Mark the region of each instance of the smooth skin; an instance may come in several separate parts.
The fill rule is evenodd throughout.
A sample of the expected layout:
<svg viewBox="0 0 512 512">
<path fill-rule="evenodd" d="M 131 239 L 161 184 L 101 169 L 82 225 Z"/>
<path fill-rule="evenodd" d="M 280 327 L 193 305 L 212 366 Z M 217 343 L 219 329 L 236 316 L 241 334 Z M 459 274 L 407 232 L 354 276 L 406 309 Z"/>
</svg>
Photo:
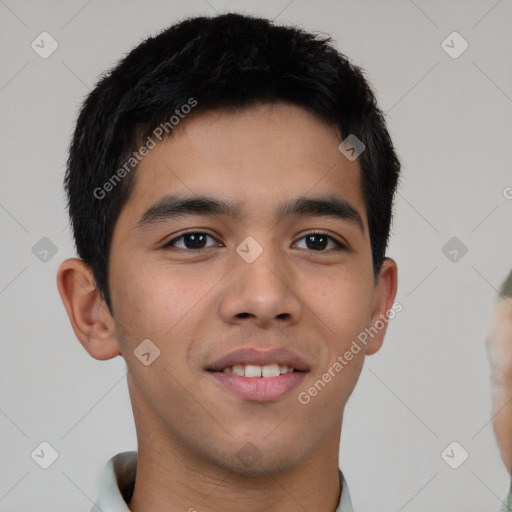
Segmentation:
<svg viewBox="0 0 512 512">
<path fill-rule="evenodd" d="M 344 408 L 362 370 L 365 356 L 379 351 L 387 328 L 383 328 L 306 406 L 298 402 L 297 395 L 312 386 L 365 329 L 379 320 L 393 306 L 397 285 L 397 265 L 391 258 L 385 260 L 376 285 L 373 276 L 371 249 L 358 161 L 349 161 L 339 150 L 340 134 L 298 106 L 278 103 L 254 106 L 236 113 L 206 112 L 185 121 L 182 129 L 150 151 L 138 167 L 134 191 L 122 210 L 114 230 L 110 258 L 109 282 L 113 307 L 113 317 L 98 295 L 90 269 L 78 258 L 64 261 L 58 273 L 58 288 L 77 338 L 92 357 L 103 361 L 120 355 L 126 360 L 128 385 L 136 424 L 139 457 L 137 479 L 130 508 L 133 512 L 195 509 L 201 512 L 256 512 L 335 511 L 340 495 L 338 456 Z M 276 347 L 290 349 L 308 362 L 310 371 L 301 385 L 277 401 L 261 403 L 242 399 L 218 383 L 204 368 L 220 357 L 240 347 L 264 350 Z M 242 217 L 188 215 L 137 226 L 144 213 L 166 194 L 205 195 L 241 203 Z M 347 202 L 360 213 L 364 229 L 347 220 L 321 216 L 294 216 L 275 221 L 274 210 L 281 203 L 301 196 L 328 197 L 333 195 Z M 150 339 L 162 353 L 147 367 L 133 353 L 144 339 Z M 248 264 L 235 250 L 250 235 L 264 250 L 254 262 Z M 237 453 L 251 442 L 260 456 L 249 466 Z M 305 236 L 317 230 L 331 237 L 326 244 L 308 245 Z M 181 235 L 191 232 L 209 234 L 202 246 Z"/>
</svg>

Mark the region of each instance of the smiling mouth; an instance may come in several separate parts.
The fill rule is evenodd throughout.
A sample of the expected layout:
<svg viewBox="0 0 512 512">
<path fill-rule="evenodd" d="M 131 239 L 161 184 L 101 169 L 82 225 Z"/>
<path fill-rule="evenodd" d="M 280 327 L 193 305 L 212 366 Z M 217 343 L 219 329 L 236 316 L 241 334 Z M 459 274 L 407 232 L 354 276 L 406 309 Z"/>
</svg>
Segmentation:
<svg viewBox="0 0 512 512">
<path fill-rule="evenodd" d="M 220 370 L 208 370 L 214 372 L 222 372 L 228 374 L 232 374 L 240 377 L 257 378 L 259 377 L 264 378 L 272 378 L 294 372 L 302 372 L 291 366 L 283 365 L 276 363 L 271 363 L 264 365 L 242 364 L 236 364 L 232 366 L 228 366 Z"/>
<path fill-rule="evenodd" d="M 295 388 L 300 384 L 307 375 L 308 371 L 302 371 L 286 366 L 276 364 L 272 364 L 260 366 L 256 365 L 247 365 L 237 364 L 232 367 L 227 367 L 222 370 L 206 370 L 220 386 L 230 394 L 249 402 L 275 402 L 286 397 Z"/>
</svg>

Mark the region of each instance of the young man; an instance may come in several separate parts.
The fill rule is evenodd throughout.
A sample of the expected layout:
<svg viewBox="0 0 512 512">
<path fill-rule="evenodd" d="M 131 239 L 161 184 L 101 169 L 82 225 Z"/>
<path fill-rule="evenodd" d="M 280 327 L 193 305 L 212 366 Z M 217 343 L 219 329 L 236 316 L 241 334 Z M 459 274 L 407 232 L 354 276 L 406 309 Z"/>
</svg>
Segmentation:
<svg viewBox="0 0 512 512">
<path fill-rule="evenodd" d="M 144 512 L 179 511 L 280 511 L 351 512 L 349 491 L 337 463 L 344 408 L 360 374 L 365 356 L 379 351 L 393 307 L 397 284 L 397 264 L 385 256 L 400 165 L 373 94 L 362 73 L 324 40 L 296 28 L 275 26 L 265 19 L 229 14 L 215 17 L 187 19 L 139 45 L 99 82 L 82 107 L 71 146 L 65 183 L 79 259 L 62 262 L 57 284 L 76 336 L 91 356 L 102 361 L 121 355 L 127 364 L 127 379 L 137 432 L 138 452 L 119 453 L 106 465 L 95 510 Z"/>
<path fill-rule="evenodd" d="M 512 271 L 502 285 L 486 341 L 486 345 L 491 366 L 491 376 L 493 396 L 493 426 L 501 456 L 508 472 L 512 472 Z M 503 512 L 512 512 L 512 484 L 506 502 L 502 508 Z"/>
</svg>

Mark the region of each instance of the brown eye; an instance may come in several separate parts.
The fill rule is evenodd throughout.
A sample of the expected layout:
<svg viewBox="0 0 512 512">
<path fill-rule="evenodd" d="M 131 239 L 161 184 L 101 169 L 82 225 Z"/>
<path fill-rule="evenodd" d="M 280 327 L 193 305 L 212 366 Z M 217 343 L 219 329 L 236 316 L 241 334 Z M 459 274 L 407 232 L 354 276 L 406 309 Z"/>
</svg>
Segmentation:
<svg viewBox="0 0 512 512">
<path fill-rule="evenodd" d="M 327 252 L 325 250 L 329 243 L 330 242 L 334 243 L 334 249 L 337 250 L 343 249 L 344 247 L 340 242 L 325 233 L 310 233 L 302 238 L 301 240 L 305 240 L 306 248 L 318 252 Z"/>
<path fill-rule="evenodd" d="M 206 243 L 208 238 L 214 240 L 212 236 L 202 232 L 190 232 L 181 235 L 177 237 L 166 243 L 164 247 L 176 247 L 180 249 L 189 250 L 194 250 L 203 249 L 207 247 L 211 247 L 213 245 L 207 246 Z M 183 240 L 181 246 L 177 245 L 177 241 Z"/>
</svg>

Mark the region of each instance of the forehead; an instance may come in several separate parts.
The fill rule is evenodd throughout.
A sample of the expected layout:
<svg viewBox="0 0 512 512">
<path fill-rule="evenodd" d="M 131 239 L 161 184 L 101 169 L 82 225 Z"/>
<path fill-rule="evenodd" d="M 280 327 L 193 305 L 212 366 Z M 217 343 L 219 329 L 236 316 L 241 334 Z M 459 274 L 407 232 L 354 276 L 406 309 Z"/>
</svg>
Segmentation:
<svg viewBox="0 0 512 512">
<path fill-rule="evenodd" d="M 233 112 L 215 111 L 202 112 L 189 119 L 184 119 L 178 132 L 149 151 L 137 168 L 133 192 L 120 215 L 132 217 L 132 221 L 164 196 L 175 193 L 191 196 L 214 196 L 241 204 L 245 213 L 252 212 L 260 217 L 270 215 L 275 206 L 295 197 L 334 195 L 349 202 L 357 210 L 366 225 L 366 216 L 360 181 L 360 169 L 358 161 L 349 161 L 338 149 L 341 138 L 334 127 L 328 125 L 300 107 L 282 103 L 259 105 Z"/>
</svg>

